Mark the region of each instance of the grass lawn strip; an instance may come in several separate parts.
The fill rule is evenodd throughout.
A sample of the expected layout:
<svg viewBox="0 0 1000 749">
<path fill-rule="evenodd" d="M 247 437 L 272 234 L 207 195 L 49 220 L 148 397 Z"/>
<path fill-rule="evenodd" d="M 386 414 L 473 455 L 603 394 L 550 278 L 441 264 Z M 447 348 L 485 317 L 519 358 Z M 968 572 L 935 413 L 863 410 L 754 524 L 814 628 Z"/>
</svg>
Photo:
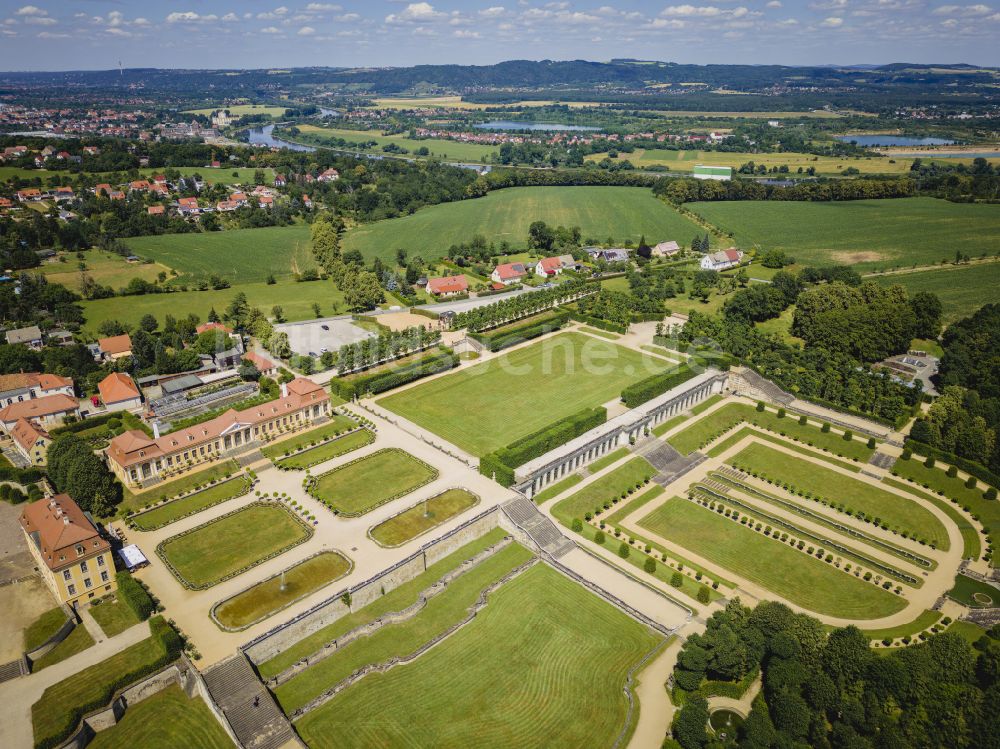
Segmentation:
<svg viewBox="0 0 1000 749">
<path fill-rule="evenodd" d="M 435 468 L 398 448 L 386 448 L 344 464 L 313 478 L 308 488 L 309 494 L 341 515 L 352 517 L 362 515 L 381 505 L 407 494 L 437 478 L 439 473 Z"/>
<path fill-rule="evenodd" d="M 533 557 L 530 551 L 516 543 L 507 546 L 455 579 L 439 594 L 430 598 L 416 617 L 397 623 L 389 623 L 374 631 L 371 635 L 359 638 L 340 648 L 332 655 L 310 666 L 273 690 L 283 709 L 289 713 L 303 706 L 363 666 L 382 662 L 393 656 L 408 655 L 464 617 L 484 589 Z"/>
<path fill-rule="evenodd" d="M 677 425 L 685 421 L 690 417 L 686 414 L 679 414 L 656 426 L 652 431 L 652 434 L 657 437 L 661 437 Z"/>
<path fill-rule="evenodd" d="M 371 444 L 375 439 L 375 434 L 367 429 L 362 428 L 285 458 L 278 459 L 275 463 L 278 467 L 285 469 L 302 470 Z"/>
<path fill-rule="evenodd" d="M 906 636 L 914 636 L 936 624 L 941 619 L 942 615 L 939 611 L 925 610 L 914 621 L 893 627 L 881 629 L 862 629 L 863 634 L 873 641 L 880 641 L 884 639 L 890 639 L 894 640 Z"/>
<path fill-rule="evenodd" d="M 112 637 L 139 623 L 139 619 L 129 605 L 116 596 L 104 599 L 98 604 L 90 607 L 90 613 L 97 622 L 107 637 Z"/>
<path fill-rule="evenodd" d="M 242 630 L 266 618 L 347 575 L 353 567 L 353 562 L 337 551 L 322 551 L 263 581 L 213 606 L 211 613 L 212 618 L 225 629 L 231 631 Z"/>
<path fill-rule="evenodd" d="M 605 331 L 590 327 L 582 327 L 580 330 L 585 333 L 610 340 L 617 340 L 621 337 L 619 334 L 608 331 Z"/>
<path fill-rule="evenodd" d="M 273 461 L 308 447 L 313 446 L 326 439 L 340 435 L 357 427 L 356 422 L 348 417 L 340 414 L 334 414 L 330 421 L 316 428 L 294 434 L 285 439 L 270 444 L 260 449 L 261 453 Z"/>
<path fill-rule="evenodd" d="M 583 476 L 576 474 L 572 474 L 556 483 L 551 485 L 537 494 L 533 496 L 533 501 L 539 505 L 571 488 L 583 480 Z"/>
<path fill-rule="evenodd" d="M 44 644 L 60 630 L 67 618 L 61 606 L 56 606 L 42 614 L 30 625 L 23 631 L 23 647 L 26 652 L 30 652 Z"/>
<path fill-rule="evenodd" d="M 474 455 L 482 456 L 577 412 L 619 398 L 623 387 L 670 367 L 668 363 L 634 350 L 576 332 L 564 332 L 546 338 L 534 344 L 511 350 L 497 358 L 446 375 L 380 399 L 380 405 L 426 428 Z M 520 409 L 516 418 L 511 418 L 511 405 L 522 401 L 529 388 L 532 394 L 532 407 Z M 595 363 L 600 363 L 601 375 L 595 372 Z M 468 418 L 456 418 L 456 414 L 465 414 Z"/>
<path fill-rule="evenodd" d="M 433 564 L 418 576 L 389 591 L 383 596 L 359 610 L 342 617 L 300 640 L 274 657 L 257 665 L 259 673 L 266 680 L 275 676 L 301 660 L 316 652 L 345 633 L 374 620 L 386 613 L 403 609 L 415 602 L 424 590 L 469 559 L 504 539 L 507 533 L 498 527 L 460 548 Z"/>
<path fill-rule="evenodd" d="M 717 443 L 705 453 L 710 457 L 718 457 L 731 447 L 747 437 L 752 437 L 756 440 L 775 444 L 797 453 L 822 460 L 827 463 L 855 473 L 861 473 L 862 468 L 861 464 L 845 462 L 826 453 L 817 451 L 800 443 L 767 431 L 755 426 L 745 425 L 738 428 L 727 437 Z"/>
<path fill-rule="evenodd" d="M 229 459 L 202 470 L 193 473 L 189 473 L 182 477 L 157 486 L 153 489 L 136 494 L 125 487 L 123 494 L 123 501 L 117 508 L 120 515 L 125 515 L 129 510 L 133 513 L 150 507 L 155 503 L 183 495 L 199 487 L 208 486 L 211 481 L 225 479 L 241 471 L 240 466 L 235 460 Z"/>
<path fill-rule="evenodd" d="M 829 564 L 760 534 L 691 501 L 679 498 L 672 498 L 644 518 L 639 524 L 665 540 L 674 542 L 798 605 L 820 614 L 850 619 L 875 619 L 890 615 L 906 607 L 904 599 L 834 568 Z"/>
<path fill-rule="evenodd" d="M 950 545 L 946 529 L 934 515 L 916 502 L 808 461 L 792 460 L 787 454 L 757 442 L 745 448 L 729 461 L 734 466 L 750 473 L 779 484 L 785 484 L 798 492 L 805 492 L 807 497 L 827 499 L 835 508 L 844 505 L 856 515 L 861 512 L 870 518 L 877 518 L 891 529 L 906 531 L 919 540 L 924 540 L 938 549 L 947 550 Z"/>
<path fill-rule="evenodd" d="M 962 604 L 974 608 L 981 608 L 995 606 L 1000 602 L 1000 589 L 987 583 L 965 575 L 957 574 L 954 586 L 947 594 L 949 597 Z"/>
<path fill-rule="evenodd" d="M 612 606 L 544 564 L 538 564 L 495 591 L 476 619 L 411 664 L 368 676 L 295 724 L 305 741 L 315 749 L 349 746 L 433 746 L 437 747 L 502 746 L 554 749 L 587 746 L 613 746 L 620 734 L 626 744 L 633 726 L 625 726 L 628 704 L 623 691 L 627 673 L 661 642 L 653 633 Z"/>
<path fill-rule="evenodd" d="M 963 513 L 954 507 L 943 498 L 915 488 L 912 484 L 906 483 L 885 477 L 882 483 L 908 492 L 927 501 L 932 503 L 948 516 L 957 526 L 961 534 L 963 542 L 963 558 L 970 559 L 978 559 L 982 549 L 979 532 Z"/>
<path fill-rule="evenodd" d="M 590 473 L 596 473 L 619 460 L 629 454 L 628 447 L 622 447 L 607 454 L 589 464 L 587 467 Z"/>
<path fill-rule="evenodd" d="M 88 745 L 88 749 L 220 749 L 232 749 L 232 742 L 228 735 L 202 699 L 195 697 L 189 698 L 177 684 L 173 684 L 162 691 L 128 707 L 126 712 L 116 725 L 98 733 Z"/>
<path fill-rule="evenodd" d="M 480 497 L 464 489 L 456 488 L 445 491 L 405 510 L 370 529 L 369 536 L 382 547 L 397 547 L 425 533 L 479 503 Z"/>
<path fill-rule="evenodd" d="M 622 494 L 646 482 L 657 472 L 643 457 L 635 457 L 627 462 L 556 504 L 552 509 L 553 516 L 563 525 L 570 528 L 574 519 L 584 519 L 586 513 L 592 513 L 605 503 L 611 503 L 613 499 L 621 499 Z"/>
<path fill-rule="evenodd" d="M 129 521 L 141 531 L 152 531 L 226 501 L 246 494 L 252 488 L 248 476 L 242 475 L 214 485 L 201 491 L 168 502 L 150 510 L 131 516 Z"/>
<path fill-rule="evenodd" d="M 42 657 L 32 662 L 31 672 L 34 673 L 54 664 L 58 663 L 87 649 L 93 645 L 94 641 L 84 625 L 79 624 L 72 630 L 68 636 Z"/>
<path fill-rule="evenodd" d="M 242 508 L 165 540 L 155 550 L 171 571 L 186 588 L 197 590 L 210 587 L 235 576 L 306 541 L 313 534 L 313 530 L 283 505 L 254 502 Z"/>
</svg>

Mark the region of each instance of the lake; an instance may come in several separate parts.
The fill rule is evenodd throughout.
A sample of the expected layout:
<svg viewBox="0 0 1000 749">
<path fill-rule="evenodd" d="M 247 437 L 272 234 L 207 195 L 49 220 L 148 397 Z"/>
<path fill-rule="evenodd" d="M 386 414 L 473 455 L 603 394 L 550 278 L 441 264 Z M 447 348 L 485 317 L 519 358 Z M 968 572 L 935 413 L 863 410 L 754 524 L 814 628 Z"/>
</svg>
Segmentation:
<svg viewBox="0 0 1000 749">
<path fill-rule="evenodd" d="M 527 121 L 497 120 L 475 124 L 474 127 L 479 129 L 494 130 L 527 131 L 597 131 L 601 129 L 596 127 Z"/>
<path fill-rule="evenodd" d="M 835 137 L 836 141 L 853 142 L 860 146 L 935 146 L 952 145 L 955 141 L 931 137 L 918 138 L 902 136 L 882 135 L 844 135 Z"/>
</svg>

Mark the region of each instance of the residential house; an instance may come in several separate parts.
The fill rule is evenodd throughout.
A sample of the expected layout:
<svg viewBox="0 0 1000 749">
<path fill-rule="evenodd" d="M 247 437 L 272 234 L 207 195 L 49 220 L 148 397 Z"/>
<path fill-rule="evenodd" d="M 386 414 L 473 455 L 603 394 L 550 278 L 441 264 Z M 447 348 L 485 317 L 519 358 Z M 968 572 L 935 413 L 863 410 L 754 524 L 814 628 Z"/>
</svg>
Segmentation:
<svg viewBox="0 0 1000 749">
<path fill-rule="evenodd" d="M 166 210 L 164 205 L 153 205 L 147 207 L 147 211 L 148 215 L 165 215 Z"/>
<path fill-rule="evenodd" d="M 302 199 L 304 207 L 308 209 L 312 208 L 313 204 L 309 195 L 303 193 Z"/>
<path fill-rule="evenodd" d="M 106 183 L 99 183 L 94 188 L 94 192 L 96 196 L 100 197 L 103 191 L 103 194 L 109 197 L 113 190 L 110 184 Z"/>
<path fill-rule="evenodd" d="M 544 278 L 550 278 L 560 274 L 564 268 L 564 264 L 561 257 L 556 256 L 543 258 L 536 263 L 535 268 L 535 275 Z"/>
<path fill-rule="evenodd" d="M 19 202 L 36 202 L 42 200 L 42 194 L 38 188 L 24 188 L 16 192 L 16 196 Z"/>
<path fill-rule="evenodd" d="M 329 168 L 322 172 L 317 178 L 318 181 L 323 182 L 330 182 L 335 181 L 339 179 L 339 173 L 337 169 Z"/>
<path fill-rule="evenodd" d="M 664 241 L 666 242 L 661 242 L 651 248 L 653 257 L 670 257 L 680 253 L 681 249 L 679 245 L 676 241 Z"/>
<path fill-rule="evenodd" d="M 115 567 L 110 543 L 102 537 L 89 514 L 84 512 L 69 495 L 62 494 L 34 501 L 25 507 L 19 520 L 29 548 L 45 581 L 59 602 L 75 607 L 97 597 L 102 597 L 116 589 Z"/>
<path fill-rule="evenodd" d="M 285 176 L 281 174 L 276 174 L 273 183 L 275 187 L 283 187 L 287 185 L 287 180 Z"/>
<path fill-rule="evenodd" d="M 134 410 L 142 407 L 142 399 L 139 389 L 128 374 L 117 372 L 112 372 L 98 383 L 98 389 L 102 403 L 108 411 Z"/>
<path fill-rule="evenodd" d="M 144 192 L 150 190 L 150 183 L 146 180 L 137 180 L 130 182 L 129 187 L 129 192 Z"/>
<path fill-rule="evenodd" d="M 53 198 L 57 201 L 73 200 L 75 197 L 74 189 L 70 186 L 61 186 L 54 189 L 52 193 Z"/>
<path fill-rule="evenodd" d="M 234 203 L 238 206 L 242 206 L 248 204 L 248 198 L 244 192 L 233 192 L 229 198 L 230 202 Z"/>
<path fill-rule="evenodd" d="M 195 215 L 199 213 L 200 211 L 198 204 L 197 198 L 191 197 L 183 197 L 178 199 L 178 211 L 182 214 L 190 214 Z"/>
<path fill-rule="evenodd" d="M 243 363 L 249 363 L 253 364 L 262 376 L 271 377 L 276 377 L 279 373 L 279 368 L 272 360 L 253 351 L 248 351 L 243 354 L 242 359 Z"/>
<path fill-rule="evenodd" d="M 116 360 L 125 357 L 131 356 L 131 340 L 128 334 L 119 335 L 98 339 L 98 347 L 102 358 L 106 360 Z"/>
<path fill-rule="evenodd" d="M 16 423 L 10 433 L 15 446 L 18 451 L 30 465 L 41 465 L 46 462 L 47 450 L 51 443 L 51 436 L 39 425 L 22 417 Z"/>
<path fill-rule="evenodd" d="M 267 195 L 263 195 L 259 197 L 259 206 L 263 208 L 269 208 L 273 207 L 274 203 L 274 197 Z"/>
<path fill-rule="evenodd" d="M 609 263 L 620 262 L 627 262 L 629 259 L 629 250 L 620 248 L 605 249 L 597 248 L 588 248 L 587 252 L 593 260 L 603 260 Z"/>
<path fill-rule="evenodd" d="M 523 263 L 518 262 L 516 263 L 507 263 L 499 265 L 494 269 L 491 275 L 491 279 L 496 283 L 506 286 L 518 283 L 522 281 L 528 273 L 527 269 Z"/>
<path fill-rule="evenodd" d="M 115 201 L 125 200 L 126 196 L 124 192 L 120 190 L 112 190 L 108 195 L 109 199 Z"/>
<path fill-rule="evenodd" d="M 79 404 L 76 398 L 60 393 L 12 403 L 0 410 L 0 428 L 9 433 L 20 419 L 35 421 L 46 427 L 61 425 L 68 416 L 79 418 Z"/>
<path fill-rule="evenodd" d="M 152 179 L 153 183 L 160 185 L 166 186 L 168 183 L 166 176 L 162 174 L 153 174 Z"/>
<path fill-rule="evenodd" d="M 23 328 L 13 329 L 6 332 L 6 340 L 9 345 L 23 344 L 33 349 L 38 350 L 42 348 L 43 344 L 42 334 L 40 329 L 37 325 L 33 325 Z"/>
<path fill-rule="evenodd" d="M 453 275 L 449 276 L 429 279 L 426 286 L 428 292 L 437 296 L 448 297 L 468 292 L 468 279 L 463 275 Z"/>
<path fill-rule="evenodd" d="M 239 206 L 240 205 L 230 200 L 225 200 L 217 203 L 216 208 L 216 212 L 231 212 L 236 211 Z"/>
<path fill-rule="evenodd" d="M 72 332 L 59 329 L 61 330 L 51 330 L 47 332 L 46 337 L 50 344 L 55 343 L 60 346 L 68 346 L 74 344 L 74 337 Z"/>
<path fill-rule="evenodd" d="M 72 397 L 74 393 L 74 383 L 72 379 L 48 373 L 14 373 L 0 376 L 0 407 L 4 407 L 16 402 L 20 402 L 51 395 L 61 394 Z"/>
<path fill-rule="evenodd" d="M 702 269 L 719 271 L 734 267 L 739 265 L 744 255 L 742 251 L 735 248 L 731 248 L 726 250 L 707 254 L 701 258 L 700 266 Z"/>
<path fill-rule="evenodd" d="M 315 420 L 329 415 L 331 410 L 328 394 L 322 386 L 301 376 L 282 386 L 282 397 L 238 412 L 231 409 L 209 421 L 167 435 L 150 437 L 138 430 L 130 430 L 112 439 L 107 451 L 109 467 L 126 486 L 137 486 L 148 480 L 201 463 L 253 449 L 262 441 L 267 441 L 283 433 L 304 428 Z"/>
</svg>

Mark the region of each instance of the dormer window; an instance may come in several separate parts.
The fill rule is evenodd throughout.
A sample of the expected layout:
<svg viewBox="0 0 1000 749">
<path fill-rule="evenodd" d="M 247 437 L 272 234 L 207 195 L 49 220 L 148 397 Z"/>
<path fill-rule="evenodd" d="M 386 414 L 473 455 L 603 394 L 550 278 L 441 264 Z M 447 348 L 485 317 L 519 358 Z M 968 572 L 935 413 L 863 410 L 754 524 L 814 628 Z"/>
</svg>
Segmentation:
<svg viewBox="0 0 1000 749">
<path fill-rule="evenodd" d="M 84 554 L 85 550 L 84 546 L 80 545 L 79 544 L 76 548 L 76 551 L 79 556 L 80 555 Z"/>
</svg>

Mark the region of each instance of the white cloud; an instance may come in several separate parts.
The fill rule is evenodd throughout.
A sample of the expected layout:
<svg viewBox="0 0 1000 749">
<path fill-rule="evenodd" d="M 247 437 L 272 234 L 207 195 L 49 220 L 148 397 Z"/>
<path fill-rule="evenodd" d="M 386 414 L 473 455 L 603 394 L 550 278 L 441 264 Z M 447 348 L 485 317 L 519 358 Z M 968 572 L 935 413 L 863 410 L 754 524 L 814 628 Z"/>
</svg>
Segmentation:
<svg viewBox="0 0 1000 749">
<path fill-rule="evenodd" d="M 990 15 L 993 11 L 992 7 L 982 4 L 976 4 L 974 5 L 961 6 L 955 5 L 948 5 L 940 6 L 932 12 L 936 15 L 958 15 L 972 17 Z"/>
<path fill-rule="evenodd" d="M 413 23 L 420 23 L 440 20 L 448 16 L 446 14 L 435 10 L 433 6 L 427 2 L 409 3 L 401 13 L 387 15 L 384 21 L 388 24 Z"/>
<path fill-rule="evenodd" d="M 280 34 L 282 33 L 281 29 L 273 26 L 268 26 L 270 27 L 265 27 L 260 30 L 260 33 L 265 34 Z"/>
<path fill-rule="evenodd" d="M 312 36 L 316 34 L 316 29 L 312 27 L 308 26 L 302 26 L 297 32 L 297 36 Z"/>
<path fill-rule="evenodd" d="M 172 12 L 166 18 L 166 22 L 171 24 L 178 23 L 192 23 L 213 22 L 218 20 L 218 16 L 214 14 L 202 15 L 192 11 L 186 11 L 184 12 Z"/>
<path fill-rule="evenodd" d="M 36 36 L 41 39 L 61 39 L 68 38 L 71 36 L 66 33 L 57 33 L 53 32 L 43 31 Z"/>
<path fill-rule="evenodd" d="M 271 20 L 279 18 L 286 15 L 289 11 L 287 7 L 281 6 L 271 11 L 258 13 L 256 17 L 261 20 Z"/>
<path fill-rule="evenodd" d="M 479 15 L 483 17 L 492 18 L 499 17 L 505 15 L 507 11 L 503 6 L 493 6 L 486 8 L 479 11 Z"/>
<path fill-rule="evenodd" d="M 33 5 L 26 5 L 17 10 L 14 15 L 19 16 L 24 16 L 28 17 L 33 16 L 45 16 L 49 15 L 47 10 L 45 10 Z"/>
<path fill-rule="evenodd" d="M 776 9 L 783 7 L 781 0 L 772 0 L 765 5 L 765 8 Z"/>
<path fill-rule="evenodd" d="M 134 36 L 133 33 L 125 29 L 118 27 L 110 27 L 105 30 L 104 33 L 110 35 L 116 36 L 124 38 L 130 38 Z"/>
<path fill-rule="evenodd" d="M 227 23 L 238 22 L 240 19 L 235 13 L 231 12 L 223 16 L 222 16 L 220 20 Z"/>
<path fill-rule="evenodd" d="M 46 26 L 53 25 L 58 23 L 56 19 L 48 16 L 40 16 L 32 15 L 24 18 L 24 23 L 31 25 L 41 25 Z"/>
<path fill-rule="evenodd" d="M 151 24 L 149 20 L 142 17 L 138 17 L 132 21 L 133 25 L 143 27 L 150 26 Z"/>
<path fill-rule="evenodd" d="M 824 27 L 831 28 L 835 28 L 840 27 L 843 23 L 843 18 L 837 17 L 827 17 L 822 21 L 820 25 Z"/>
<path fill-rule="evenodd" d="M 329 12 L 342 10 L 342 6 L 329 3 L 322 3 L 312 2 L 305 7 L 306 11 L 319 13 L 320 12 Z"/>
<path fill-rule="evenodd" d="M 480 38 L 480 33 L 476 31 L 467 30 L 463 29 L 458 29 L 453 32 L 453 36 L 457 38 Z"/>
<path fill-rule="evenodd" d="M 798 20 L 793 18 L 789 18 L 778 22 L 777 25 L 780 27 L 790 27 L 795 26 L 799 24 Z"/>
<path fill-rule="evenodd" d="M 714 17 L 722 15 L 723 11 L 719 8 L 715 6 L 694 6 L 686 4 L 685 5 L 669 6 L 662 11 L 660 15 L 670 17 Z"/>
<path fill-rule="evenodd" d="M 356 22 L 361 20 L 361 15 L 356 13 L 346 13 L 339 16 L 337 16 L 335 20 L 345 23 L 351 23 Z"/>
<path fill-rule="evenodd" d="M 684 28 L 686 25 L 686 21 L 675 19 L 658 18 L 651 21 L 650 28 L 659 29 L 667 28 L 674 29 Z"/>
</svg>

